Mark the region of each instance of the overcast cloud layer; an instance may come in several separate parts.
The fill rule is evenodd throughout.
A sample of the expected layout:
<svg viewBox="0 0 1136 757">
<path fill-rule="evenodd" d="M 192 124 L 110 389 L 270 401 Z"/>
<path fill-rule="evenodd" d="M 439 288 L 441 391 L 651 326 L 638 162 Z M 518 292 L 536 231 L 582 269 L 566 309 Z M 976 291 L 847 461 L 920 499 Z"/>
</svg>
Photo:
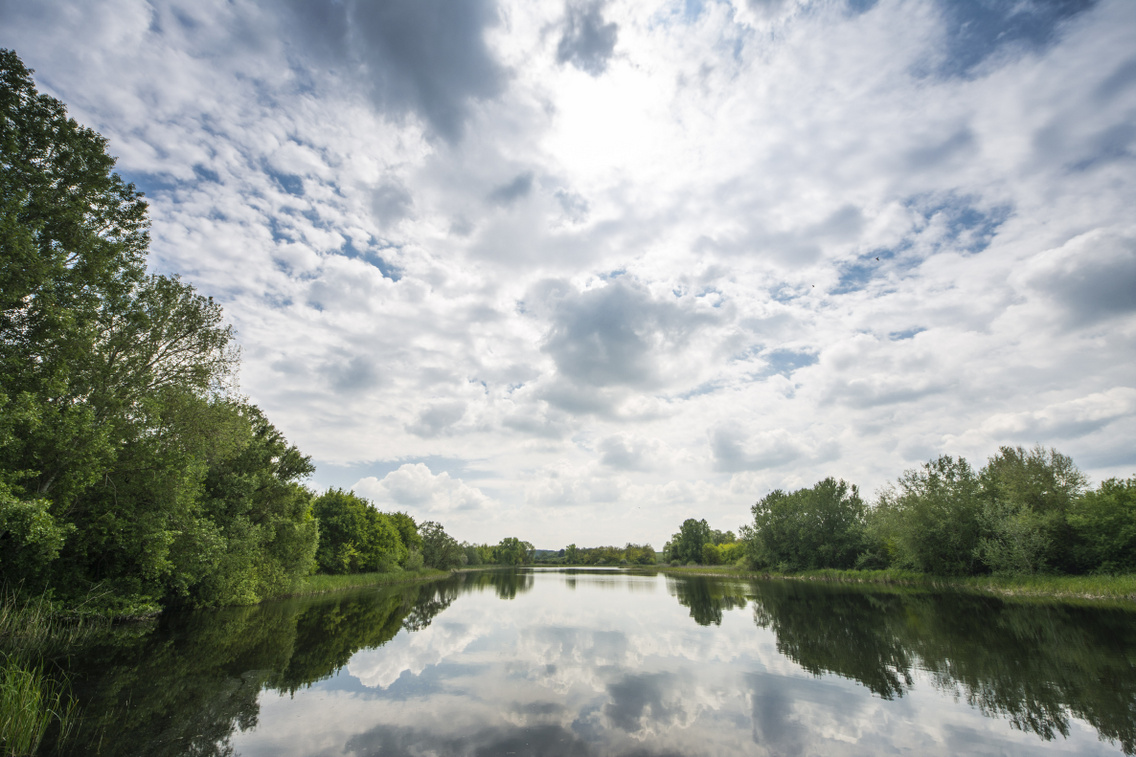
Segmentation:
<svg viewBox="0 0 1136 757">
<path fill-rule="evenodd" d="M 14 48 L 76 119 L 108 136 L 120 170 L 151 200 L 153 269 L 182 276 L 223 303 L 244 351 L 241 389 L 319 466 L 312 485 L 352 487 L 378 506 L 440 521 L 459 539 L 493 541 L 514 534 L 541 547 L 650 541 L 658 549 L 685 517 L 705 517 L 717 528 L 736 528 L 763 494 L 833 475 L 858 483 L 867 495 L 906 469 L 941 453 L 967 456 L 977 467 L 1002 444 L 1046 444 L 1072 456 L 1093 480 L 1136 473 L 1136 2 L 1113 1 L 681 0 L 670 2 L 486 0 L 96 1 L 0 0 L 0 46 Z"/>
</svg>

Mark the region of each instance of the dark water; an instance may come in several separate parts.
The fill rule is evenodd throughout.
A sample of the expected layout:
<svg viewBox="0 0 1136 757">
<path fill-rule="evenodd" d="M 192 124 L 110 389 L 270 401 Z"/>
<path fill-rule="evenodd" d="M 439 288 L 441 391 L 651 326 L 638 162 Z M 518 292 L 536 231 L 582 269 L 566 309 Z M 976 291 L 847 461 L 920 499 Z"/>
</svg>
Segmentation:
<svg viewBox="0 0 1136 757">
<path fill-rule="evenodd" d="M 69 674 L 86 716 L 71 753 L 120 755 L 564 755 L 1123 754 L 1136 754 L 1136 611 L 1008 601 L 978 596 L 857 589 L 831 585 L 540 569 L 466 574 L 441 583 L 334 595 L 218 612 L 166 617 L 156 625 L 124 630 L 115 640 L 74 659 Z"/>
</svg>

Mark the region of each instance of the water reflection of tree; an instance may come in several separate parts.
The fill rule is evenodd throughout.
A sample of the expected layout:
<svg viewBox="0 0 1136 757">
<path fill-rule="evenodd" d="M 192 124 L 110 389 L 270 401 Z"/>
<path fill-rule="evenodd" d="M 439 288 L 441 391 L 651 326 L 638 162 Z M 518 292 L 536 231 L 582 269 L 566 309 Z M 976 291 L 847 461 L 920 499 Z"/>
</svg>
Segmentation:
<svg viewBox="0 0 1136 757">
<path fill-rule="evenodd" d="M 482 590 L 493 588 L 500 599 L 514 599 L 518 595 L 530 591 L 534 585 L 534 576 L 532 572 L 527 570 L 504 569 L 498 570 L 473 571 L 459 574 L 455 579 L 455 585 L 459 591 Z"/>
<path fill-rule="evenodd" d="M 79 733 L 68 746 L 72 754 L 133 755 L 232 755 L 231 734 L 256 726 L 259 713 L 258 695 L 264 688 L 288 694 L 337 673 L 358 650 L 384 645 L 402 629 L 422 630 L 457 597 L 458 589 L 448 582 L 267 604 L 165 619 L 152 627 L 125 630 L 75 660 L 70 675 L 83 715 Z"/>
<path fill-rule="evenodd" d="M 792 582 L 759 582 L 751 588 L 756 624 L 775 631 L 778 651 L 818 676 L 828 671 L 858 681 L 883 698 L 901 696 L 912 687 L 912 671 L 917 667 L 928 671 L 937 687 L 964 699 L 987 715 L 1004 717 L 1015 727 L 1049 740 L 1070 733 L 1070 717 L 1078 717 L 1093 725 L 1100 737 L 1118 743 L 1126 754 L 1136 754 L 1136 679 L 1132 674 L 1132 660 L 1136 658 L 1136 624 L 1133 612 L 1047 604 L 1028 604 L 970 595 L 859 591 L 845 587 L 809 585 Z M 714 589 L 691 588 L 685 594 L 702 596 Z"/>
<path fill-rule="evenodd" d="M 679 579 L 667 578 L 667 590 L 677 598 L 680 604 L 690 609 L 690 616 L 700 625 L 721 625 L 723 611 L 744 607 L 747 602 L 743 587 L 739 584 L 708 578 L 704 576 L 692 576 Z"/>
<path fill-rule="evenodd" d="M 903 623 L 900 598 L 894 595 L 876 595 L 864 593 L 835 593 L 788 582 L 777 582 L 760 586 L 753 605 L 754 619 L 758 626 L 772 629 L 777 636 L 777 650 L 816 676 L 828 671 L 857 680 L 884 699 L 900 696 L 912 685 L 911 671 L 913 656 L 891 626 L 895 622 Z"/>
</svg>

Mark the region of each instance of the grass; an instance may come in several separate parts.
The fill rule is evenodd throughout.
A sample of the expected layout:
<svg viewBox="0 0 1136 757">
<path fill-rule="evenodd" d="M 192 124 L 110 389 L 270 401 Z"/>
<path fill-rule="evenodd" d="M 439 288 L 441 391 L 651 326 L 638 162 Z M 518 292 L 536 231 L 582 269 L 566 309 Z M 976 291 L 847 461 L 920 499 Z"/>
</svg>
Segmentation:
<svg viewBox="0 0 1136 757">
<path fill-rule="evenodd" d="M 45 595 L 25 596 L 5 586 L 0 592 L 0 752 L 4 757 L 34 754 L 50 728 L 57 728 L 56 743 L 60 744 L 70 735 L 78 721 L 77 704 L 71 696 L 66 681 L 56 681 L 46 673 L 43 660 L 47 657 L 63 653 L 89 638 L 99 625 L 89 619 L 71 619 L 64 617 Z"/>
<path fill-rule="evenodd" d="M 5 757 L 18 757 L 35 754 L 51 726 L 58 726 L 57 743 L 62 743 L 71 733 L 78 721 L 77 703 L 70 697 L 66 683 L 58 683 L 45 674 L 42 664 L 30 665 L 23 662 L 15 655 L 2 655 L 3 661 L 0 665 L 0 749 Z"/>
<path fill-rule="evenodd" d="M 399 571 L 333 575 L 319 574 L 303 577 L 297 580 L 290 591 L 279 594 L 277 598 L 323 594 L 356 588 L 436 580 L 450 576 L 448 572 L 427 568 L 414 571 Z"/>
<path fill-rule="evenodd" d="M 699 575 L 729 575 L 753 578 L 838 582 L 843 583 L 874 584 L 969 591 L 1015 597 L 1040 597 L 1087 600 L 1136 601 L 1136 575 L 1095 575 L 1079 576 L 1057 575 L 1028 575 L 1014 576 L 998 575 L 959 577 L 934 576 L 911 571 L 893 569 L 881 570 L 818 570 L 795 573 L 782 573 L 774 571 L 753 571 L 733 566 L 658 566 L 663 572 Z"/>
</svg>

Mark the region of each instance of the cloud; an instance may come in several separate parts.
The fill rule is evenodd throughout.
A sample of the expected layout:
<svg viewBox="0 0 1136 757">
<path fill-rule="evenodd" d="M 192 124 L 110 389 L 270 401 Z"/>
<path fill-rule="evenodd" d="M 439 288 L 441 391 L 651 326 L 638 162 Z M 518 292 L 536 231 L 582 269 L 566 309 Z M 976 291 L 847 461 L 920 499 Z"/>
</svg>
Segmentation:
<svg viewBox="0 0 1136 757">
<path fill-rule="evenodd" d="M 1060 247 L 1035 258 L 1023 276 L 1027 284 L 1060 304 L 1068 314 L 1070 324 L 1077 326 L 1091 325 L 1105 319 L 1125 316 L 1136 311 L 1136 237 L 1098 229 L 1076 237 Z"/>
<path fill-rule="evenodd" d="M 425 437 L 432 437 L 444 432 L 462 419 L 466 415 L 467 404 L 462 401 L 437 403 L 429 406 L 419 414 L 417 422 L 410 426 L 409 430 L 417 435 Z"/>
<path fill-rule="evenodd" d="M 617 279 L 581 292 L 563 282 L 545 282 L 530 296 L 538 298 L 551 298 L 551 327 L 544 340 L 543 351 L 552 357 L 559 376 L 571 386 L 585 390 L 612 388 L 652 389 L 664 386 L 682 368 L 674 363 L 697 333 L 716 319 L 708 313 L 696 311 L 672 297 L 658 299 L 639 283 Z M 564 394 L 553 393 L 550 400 L 565 406 Z"/>
<path fill-rule="evenodd" d="M 406 510 L 422 519 L 430 519 L 460 511 L 482 510 L 492 505 L 490 499 L 476 487 L 469 486 L 459 479 L 453 479 L 445 472 L 434 475 L 424 463 L 408 463 L 389 473 L 381 479 L 371 476 L 360 479 L 350 488 L 356 493 L 371 500 L 379 510 Z"/>
<path fill-rule="evenodd" d="M 596 2 L 295 0 L 290 2 L 45 0 L 0 5 L 0 44 L 18 50 L 43 90 L 64 99 L 73 117 L 106 135 L 124 176 L 146 192 L 151 211 L 151 268 L 180 275 L 222 304 L 243 348 L 241 388 L 317 466 L 312 486 L 342 486 L 366 475 L 386 508 L 420 506 L 457 536 L 494 542 L 514 532 L 538 544 L 663 541 L 691 514 L 733 528 L 771 487 L 795 488 L 837 474 L 871 491 L 910 465 L 944 451 L 981 460 L 1006 442 L 1058 444 L 1094 477 L 1131 474 L 1125 454 L 1136 412 L 1125 399 L 1136 359 L 1132 209 L 1136 204 L 1132 12 L 1128 0 L 1089 3 L 727 2 Z"/>
<path fill-rule="evenodd" d="M 601 452 L 600 462 L 604 465 L 620 470 L 637 471 L 648 471 L 656 467 L 660 453 L 660 445 L 657 441 L 631 437 L 623 434 L 608 437 L 600 441 L 596 448 Z"/>
<path fill-rule="evenodd" d="M 489 194 L 489 200 L 494 204 L 507 206 L 529 195 L 532 190 L 534 175 L 530 172 L 526 172 L 516 176 L 513 180 L 497 187 Z"/>
<path fill-rule="evenodd" d="M 602 2 L 570 1 L 566 8 L 565 26 L 557 47 L 556 60 L 562 64 L 568 63 L 593 76 L 599 76 L 605 72 L 618 38 L 618 24 L 604 22 Z"/>
<path fill-rule="evenodd" d="M 503 88 L 506 74 L 485 42 L 485 31 L 497 21 L 495 4 L 490 0 L 474 0 L 455 5 L 444 0 L 396 0 L 381 3 L 322 0 L 294 0 L 287 5 L 292 15 L 289 33 L 301 41 L 305 52 L 321 56 L 327 63 L 351 75 L 369 90 L 377 106 L 397 112 L 413 112 L 421 116 L 439 136 L 452 142 L 462 137 L 473 102 L 497 95 Z"/>
<path fill-rule="evenodd" d="M 944 76 L 969 76 L 990 58 L 997 55 L 1023 51 L 1040 52 L 1057 41 L 1063 25 L 1078 15 L 1091 9 L 1096 0 L 1080 2 L 1029 2 L 1010 4 L 987 3 L 980 0 L 959 0 L 936 3 L 944 21 L 941 58 L 935 72 Z"/>
</svg>

